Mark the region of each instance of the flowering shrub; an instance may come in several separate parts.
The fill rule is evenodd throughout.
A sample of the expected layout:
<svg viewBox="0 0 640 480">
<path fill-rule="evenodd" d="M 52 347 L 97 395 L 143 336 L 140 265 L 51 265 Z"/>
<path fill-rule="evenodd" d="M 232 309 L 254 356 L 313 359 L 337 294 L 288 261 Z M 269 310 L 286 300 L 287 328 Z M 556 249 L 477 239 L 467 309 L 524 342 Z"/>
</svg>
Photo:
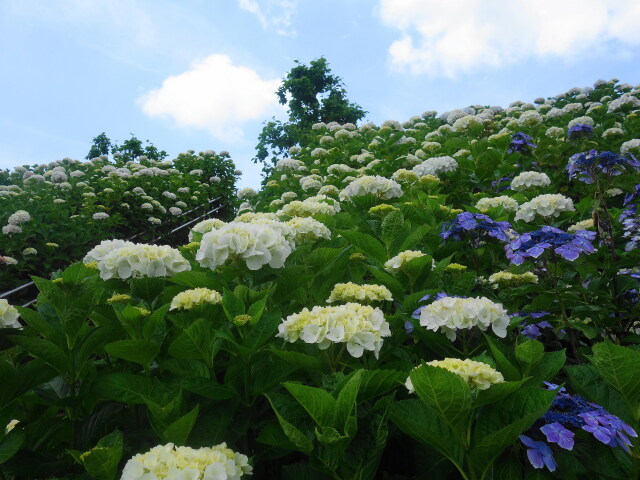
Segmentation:
<svg viewBox="0 0 640 480">
<path fill-rule="evenodd" d="M 177 239 L 147 241 L 172 226 L 173 213 L 188 211 L 234 179 L 234 172 L 214 169 L 216 156 L 230 167 L 227 153 L 182 154 L 171 163 L 95 161 L 0 172 L 0 226 L 10 232 L 0 238 L 0 274 L 9 279 L 19 264 L 44 257 L 69 264 L 69 238 L 92 239 L 76 255 L 84 260 L 52 274 L 42 268 L 32 280 L 39 293 L 33 306 L 0 300 L 0 412 L 10 428 L 0 431 L 0 475 L 4 478 L 245 478 L 255 466 L 255 478 L 433 478 L 438 479 L 543 478 L 639 478 L 640 378 L 640 269 L 637 171 L 640 89 L 602 80 L 592 88 L 574 89 L 556 97 L 498 107 L 477 106 L 377 125 L 316 124 L 265 176 L 262 189 L 229 194 L 235 210 L 223 220 L 199 218 Z M 59 213 L 69 227 L 52 235 L 54 222 L 41 222 Z M 126 243 L 135 226 L 141 236 Z"/>
</svg>

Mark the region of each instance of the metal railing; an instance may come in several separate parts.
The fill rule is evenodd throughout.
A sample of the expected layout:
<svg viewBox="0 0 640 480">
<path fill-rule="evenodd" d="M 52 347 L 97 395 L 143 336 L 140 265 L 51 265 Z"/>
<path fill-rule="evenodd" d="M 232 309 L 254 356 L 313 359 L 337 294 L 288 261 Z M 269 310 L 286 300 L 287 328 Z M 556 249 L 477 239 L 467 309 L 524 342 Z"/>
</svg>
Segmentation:
<svg viewBox="0 0 640 480">
<path fill-rule="evenodd" d="M 159 240 L 175 233 L 200 220 L 218 211 L 224 207 L 224 204 L 221 204 L 216 207 L 195 218 L 190 220 L 167 232 L 152 239 L 151 242 L 155 242 Z M 0 299 L 9 297 L 36 284 L 32 280 L 24 284 L 7 291 L 0 293 Z M 206 204 L 200 205 L 186 212 L 183 212 L 180 216 L 185 216 L 205 206 L 209 206 L 213 203 L 220 200 L 220 198 L 210 199 Z M 35 298 L 22 305 L 22 307 L 27 307 L 35 303 L 36 299 Z M 125 239 L 125 241 L 131 241 L 140 236 L 142 232 Z"/>
</svg>

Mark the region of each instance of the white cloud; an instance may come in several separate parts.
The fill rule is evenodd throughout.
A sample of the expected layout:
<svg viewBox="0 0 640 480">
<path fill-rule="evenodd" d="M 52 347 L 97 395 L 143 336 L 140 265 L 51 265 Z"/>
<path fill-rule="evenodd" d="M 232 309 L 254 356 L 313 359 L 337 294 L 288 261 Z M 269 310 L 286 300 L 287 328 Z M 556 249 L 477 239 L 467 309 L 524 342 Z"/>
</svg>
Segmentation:
<svg viewBox="0 0 640 480">
<path fill-rule="evenodd" d="M 380 0 L 378 14 L 386 25 L 400 30 L 402 36 L 389 46 L 389 56 L 392 69 L 402 71 L 406 69 L 416 74 L 424 73 L 452 77 L 484 67 L 498 67 L 543 57 L 569 58 L 595 51 L 602 53 L 616 47 L 612 43 L 635 46 L 640 44 L 640 2 L 635 0 Z"/>
<path fill-rule="evenodd" d="M 249 121 L 265 118 L 280 111 L 275 93 L 281 81 L 277 79 L 273 80 L 263 79 L 253 70 L 245 66 L 235 65 L 227 55 L 215 54 L 193 64 L 189 70 L 176 76 L 171 76 L 164 80 L 161 87 L 143 95 L 137 100 L 144 112 L 151 117 L 170 117 L 181 127 L 194 127 L 207 130 L 216 138 L 231 141 L 239 141 L 242 137 L 242 125 Z"/>
<path fill-rule="evenodd" d="M 256 16 L 265 30 L 274 29 L 278 34 L 285 35 L 295 35 L 295 31 L 291 30 L 292 18 L 297 8 L 297 1 L 293 0 L 236 0 L 240 8 Z"/>
</svg>

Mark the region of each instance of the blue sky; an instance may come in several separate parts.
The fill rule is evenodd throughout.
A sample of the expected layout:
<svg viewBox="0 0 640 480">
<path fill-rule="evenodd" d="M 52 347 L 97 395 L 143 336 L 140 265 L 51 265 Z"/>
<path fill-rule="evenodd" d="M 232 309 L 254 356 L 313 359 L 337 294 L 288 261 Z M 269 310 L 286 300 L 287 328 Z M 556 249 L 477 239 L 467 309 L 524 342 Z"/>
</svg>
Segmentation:
<svg viewBox="0 0 640 480">
<path fill-rule="evenodd" d="M 285 115 L 274 94 L 280 80 L 297 59 L 306 63 L 323 55 L 347 86 L 348 97 L 369 112 L 366 121 L 405 120 L 426 110 L 444 111 L 473 104 L 507 105 L 514 100 L 528 101 L 614 77 L 634 85 L 640 82 L 640 2 L 633 0 L 329 0 L 41 0 L 0 0 L 0 168 L 48 162 L 65 157 L 83 159 L 94 136 L 104 131 L 112 140 L 123 141 L 133 133 L 142 140 L 148 139 L 173 157 L 185 149 L 228 151 L 244 174 L 239 186 L 259 186 L 259 170 L 250 161 L 263 120 Z"/>
</svg>

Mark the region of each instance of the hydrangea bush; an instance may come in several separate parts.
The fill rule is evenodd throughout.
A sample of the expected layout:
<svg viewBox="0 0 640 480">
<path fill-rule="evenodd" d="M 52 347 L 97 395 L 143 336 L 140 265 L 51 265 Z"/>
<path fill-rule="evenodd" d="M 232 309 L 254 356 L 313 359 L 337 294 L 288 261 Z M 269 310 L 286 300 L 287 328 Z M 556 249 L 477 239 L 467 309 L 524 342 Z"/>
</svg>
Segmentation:
<svg viewBox="0 0 640 480">
<path fill-rule="evenodd" d="M 194 222 L 186 244 L 121 240 L 122 234 L 96 239 L 76 256 L 84 260 L 54 274 L 33 277 L 40 296 L 29 309 L 0 300 L 0 411 L 7 428 L 0 432 L 0 473 L 3 478 L 161 478 L 406 479 L 421 478 L 473 480 L 550 478 L 601 479 L 640 479 L 640 252 L 638 168 L 640 89 L 599 80 L 592 88 L 576 88 L 555 97 L 501 107 L 475 105 L 438 115 L 430 111 L 407 120 L 357 126 L 318 122 L 308 133 L 308 145 L 291 149 L 265 177 L 262 190 L 241 190 L 230 218 Z M 128 203 L 138 218 L 172 219 L 169 207 L 188 210 L 195 185 L 167 186 L 163 166 L 146 165 L 130 180 L 110 171 L 103 189 L 92 192 L 77 183 L 104 176 L 105 159 L 90 166 L 63 164 L 0 175 L 4 239 L 28 234 L 51 202 L 61 212 L 65 203 L 48 201 L 49 197 L 71 204 L 71 194 L 94 206 L 107 187 L 118 193 L 119 182 L 146 181 L 159 183 L 132 186 Z M 185 183 L 191 175 L 203 184 L 220 185 L 229 179 L 190 154 L 173 161 Z M 0 269 L 10 268 L 49 247 L 24 240 L 13 250 L 0 250 Z M 123 214 L 107 209 L 108 218 L 92 220 L 98 209 L 85 208 L 81 222 L 113 222 Z M 27 192 L 40 192 L 38 201 L 23 204 Z"/>
</svg>

